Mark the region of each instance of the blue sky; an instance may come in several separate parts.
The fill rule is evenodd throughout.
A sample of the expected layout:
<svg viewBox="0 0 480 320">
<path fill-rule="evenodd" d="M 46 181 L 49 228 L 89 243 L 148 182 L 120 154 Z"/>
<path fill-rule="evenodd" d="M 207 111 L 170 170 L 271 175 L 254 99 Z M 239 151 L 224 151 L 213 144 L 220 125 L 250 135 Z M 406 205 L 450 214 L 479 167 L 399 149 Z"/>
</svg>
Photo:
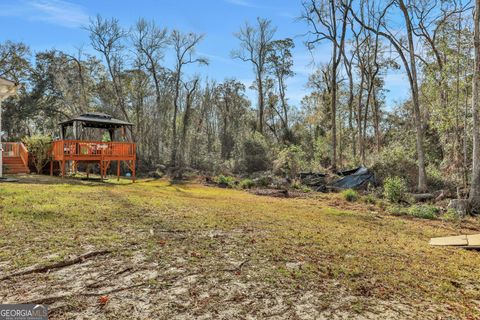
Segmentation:
<svg viewBox="0 0 480 320">
<path fill-rule="evenodd" d="M 117 17 L 123 26 L 128 28 L 140 17 L 155 21 L 159 26 L 178 29 L 187 32 L 205 33 L 205 39 L 198 48 L 198 53 L 210 59 L 210 65 L 206 67 L 190 66 L 187 72 L 192 74 L 197 73 L 219 81 L 234 77 L 249 86 L 253 79 L 251 65 L 230 58 L 231 50 L 238 48 L 238 40 L 232 35 L 247 21 L 254 22 L 257 16 L 270 19 L 277 28 L 276 38 L 292 37 L 297 45 L 294 51 L 294 69 L 296 76 L 289 81 L 288 97 L 293 104 L 298 106 L 302 97 L 308 92 L 305 86 L 310 72 L 314 69 L 311 55 L 303 44 L 304 39 L 303 35 L 307 30 L 305 23 L 295 19 L 301 12 L 300 0 L 142 0 L 76 0 L 0 0 L 0 41 L 8 40 L 25 42 L 35 51 L 53 48 L 73 53 L 80 47 L 90 53 L 88 34 L 82 27 L 88 24 L 89 18 L 99 14 L 106 18 Z M 391 107 L 393 103 L 408 97 L 408 84 L 403 74 L 393 73 L 386 76 L 386 86 L 390 91 L 387 95 L 387 105 Z M 330 46 L 326 44 L 319 47 L 314 54 L 315 63 L 328 62 L 330 54 Z M 255 99 L 254 91 L 248 90 L 249 97 Z"/>
</svg>

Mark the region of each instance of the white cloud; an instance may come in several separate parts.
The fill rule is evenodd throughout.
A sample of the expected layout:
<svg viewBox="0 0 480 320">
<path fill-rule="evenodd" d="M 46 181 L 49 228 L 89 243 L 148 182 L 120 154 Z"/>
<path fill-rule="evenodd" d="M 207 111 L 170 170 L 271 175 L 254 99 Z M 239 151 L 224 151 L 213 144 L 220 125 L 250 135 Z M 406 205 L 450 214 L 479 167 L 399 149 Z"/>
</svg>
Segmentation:
<svg viewBox="0 0 480 320">
<path fill-rule="evenodd" d="M 240 6 L 253 8 L 257 8 L 258 6 L 246 0 L 226 0 L 226 2 L 227 2 L 234 5 Z"/>
<path fill-rule="evenodd" d="M 224 64 L 230 64 L 234 63 L 234 60 L 232 58 L 228 58 L 213 54 L 205 53 L 207 52 L 197 51 L 198 55 L 201 56 L 208 58 L 210 60 L 220 62 Z"/>
<path fill-rule="evenodd" d="M 31 21 L 40 21 L 61 26 L 75 28 L 88 24 L 89 17 L 82 6 L 62 0 L 22 0 L 15 3 L 0 5 L 0 16 L 5 16 L 16 17 Z"/>
</svg>

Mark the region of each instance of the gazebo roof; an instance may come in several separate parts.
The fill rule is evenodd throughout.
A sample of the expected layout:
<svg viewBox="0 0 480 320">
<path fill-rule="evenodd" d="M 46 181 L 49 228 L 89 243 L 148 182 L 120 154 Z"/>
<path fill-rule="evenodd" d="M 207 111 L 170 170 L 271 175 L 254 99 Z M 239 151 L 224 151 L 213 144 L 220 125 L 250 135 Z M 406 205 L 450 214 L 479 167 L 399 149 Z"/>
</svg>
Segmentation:
<svg viewBox="0 0 480 320">
<path fill-rule="evenodd" d="M 133 126 L 133 124 L 122 120 L 116 119 L 111 116 L 107 114 L 96 112 L 89 112 L 68 120 L 58 123 L 63 127 L 73 126 L 75 122 L 81 122 L 84 127 L 100 128 L 104 128 L 108 129 L 113 128 L 118 128 L 128 126 Z"/>
</svg>

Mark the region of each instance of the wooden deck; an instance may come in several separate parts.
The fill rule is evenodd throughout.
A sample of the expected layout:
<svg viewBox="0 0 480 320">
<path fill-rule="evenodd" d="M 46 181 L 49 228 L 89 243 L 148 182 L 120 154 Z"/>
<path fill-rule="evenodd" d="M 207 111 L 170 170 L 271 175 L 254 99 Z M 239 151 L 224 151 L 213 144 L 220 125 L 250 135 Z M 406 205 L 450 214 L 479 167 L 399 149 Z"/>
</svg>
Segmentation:
<svg viewBox="0 0 480 320">
<path fill-rule="evenodd" d="M 136 146 L 134 143 L 124 142 L 80 141 L 82 140 L 59 140 L 53 142 L 52 149 L 52 158 L 50 171 L 53 176 L 53 161 L 59 161 L 61 170 L 62 178 L 65 174 L 65 166 L 67 161 L 71 161 L 74 167 L 80 162 L 98 162 L 100 166 L 100 170 L 102 178 L 106 176 L 107 171 L 112 161 L 117 161 L 117 176 L 120 176 L 120 162 L 124 161 L 132 173 L 133 180 L 135 181 Z"/>
<path fill-rule="evenodd" d="M 2 142 L 1 144 L 3 152 L 2 155 L 2 162 L 6 167 L 6 173 L 14 174 L 23 173 L 29 173 L 29 157 L 28 150 L 22 142 Z"/>
</svg>

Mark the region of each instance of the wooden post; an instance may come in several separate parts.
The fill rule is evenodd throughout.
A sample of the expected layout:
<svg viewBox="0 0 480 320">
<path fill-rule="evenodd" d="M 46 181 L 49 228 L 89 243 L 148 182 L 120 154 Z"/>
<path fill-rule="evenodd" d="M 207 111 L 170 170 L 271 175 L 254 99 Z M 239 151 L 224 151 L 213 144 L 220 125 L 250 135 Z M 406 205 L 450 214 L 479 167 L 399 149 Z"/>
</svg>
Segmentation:
<svg viewBox="0 0 480 320">
<path fill-rule="evenodd" d="M 53 176 L 53 169 L 54 163 L 53 165 L 54 160 L 52 159 L 51 158 L 50 165 L 50 176 Z"/>
<path fill-rule="evenodd" d="M 120 166 L 121 162 L 119 159 L 117 162 L 117 181 L 119 181 L 120 173 Z"/>
<path fill-rule="evenodd" d="M 133 182 L 135 182 L 136 178 L 136 173 L 135 164 L 135 160 L 133 160 L 132 163 L 132 172 Z"/>
<path fill-rule="evenodd" d="M 61 170 L 62 178 L 64 178 L 65 172 L 65 167 L 66 161 L 64 160 L 62 160 L 61 166 Z"/>
<path fill-rule="evenodd" d="M 100 164 L 100 171 L 101 179 L 103 182 L 104 177 L 103 179 L 103 170 L 104 162 L 103 164 L 104 153 L 103 151 L 105 150 L 101 149 L 100 151 L 101 155 Z"/>
</svg>

